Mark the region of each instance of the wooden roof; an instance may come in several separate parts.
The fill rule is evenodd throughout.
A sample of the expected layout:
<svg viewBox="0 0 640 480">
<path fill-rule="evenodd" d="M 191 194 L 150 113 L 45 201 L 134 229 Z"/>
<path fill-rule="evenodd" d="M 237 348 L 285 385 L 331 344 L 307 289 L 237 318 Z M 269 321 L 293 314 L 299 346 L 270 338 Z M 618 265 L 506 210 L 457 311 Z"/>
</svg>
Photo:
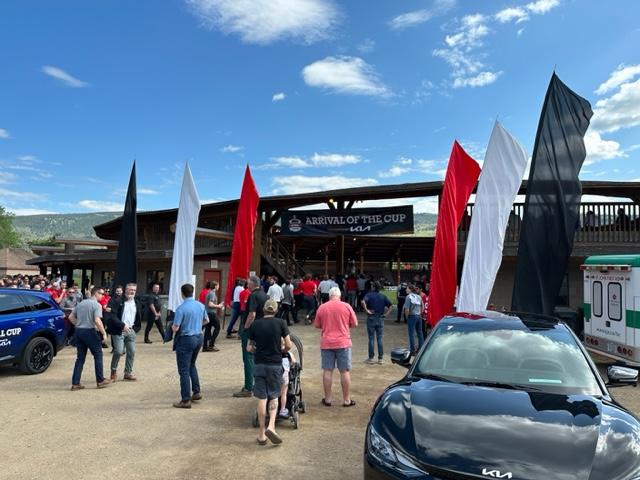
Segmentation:
<svg viewBox="0 0 640 480">
<path fill-rule="evenodd" d="M 267 196 L 260 199 L 259 210 L 263 212 L 269 212 L 319 204 L 327 204 L 331 199 L 335 205 L 341 203 L 346 206 L 358 201 L 388 199 L 437 196 L 442 192 L 443 180 L 433 182 L 425 182 L 361 187 L 288 195 Z M 628 198 L 640 204 L 640 182 L 582 181 L 583 194 Z M 206 204 L 201 207 L 199 226 L 206 227 L 207 219 L 236 214 L 239 199 L 228 201 Z M 177 217 L 177 208 L 174 209 L 138 212 L 138 222 L 176 223 Z M 93 227 L 99 238 L 112 238 L 119 230 L 121 217 Z M 519 194 L 525 194 L 527 181 L 523 181 Z"/>
</svg>

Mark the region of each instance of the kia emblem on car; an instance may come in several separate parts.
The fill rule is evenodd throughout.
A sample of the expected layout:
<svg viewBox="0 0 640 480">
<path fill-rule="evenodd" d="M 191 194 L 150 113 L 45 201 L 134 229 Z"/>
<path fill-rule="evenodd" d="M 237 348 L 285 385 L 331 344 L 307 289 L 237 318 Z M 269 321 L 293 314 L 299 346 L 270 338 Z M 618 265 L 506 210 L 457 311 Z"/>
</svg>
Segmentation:
<svg viewBox="0 0 640 480">
<path fill-rule="evenodd" d="M 493 470 L 485 468 L 483 468 L 482 473 L 485 476 L 493 478 L 501 478 L 512 479 L 512 473 L 510 472 L 501 473 L 499 470 Z"/>
</svg>

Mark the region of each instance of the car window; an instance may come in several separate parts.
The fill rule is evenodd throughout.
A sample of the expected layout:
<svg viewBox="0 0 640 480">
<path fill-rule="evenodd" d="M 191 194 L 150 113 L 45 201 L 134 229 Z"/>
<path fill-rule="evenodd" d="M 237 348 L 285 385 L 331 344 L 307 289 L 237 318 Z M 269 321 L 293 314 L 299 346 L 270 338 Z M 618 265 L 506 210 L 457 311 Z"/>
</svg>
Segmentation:
<svg viewBox="0 0 640 480">
<path fill-rule="evenodd" d="M 599 395 L 603 393 L 583 353 L 569 332 L 561 328 L 525 328 L 515 329 L 489 323 L 479 326 L 479 321 L 456 324 L 439 326 L 416 364 L 416 373 L 433 374 L 450 378 L 455 381 L 494 382 L 528 386 L 553 393 Z"/>
<path fill-rule="evenodd" d="M 26 311 L 26 307 L 20 299 L 18 295 L 14 294 L 0 294 L 0 315 L 5 315 L 12 314 L 21 313 Z"/>
<path fill-rule="evenodd" d="M 27 294 L 22 296 L 25 304 L 33 310 L 47 310 L 53 307 L 45 300 L 39 297 L 34 295 Z"/>
</svg>

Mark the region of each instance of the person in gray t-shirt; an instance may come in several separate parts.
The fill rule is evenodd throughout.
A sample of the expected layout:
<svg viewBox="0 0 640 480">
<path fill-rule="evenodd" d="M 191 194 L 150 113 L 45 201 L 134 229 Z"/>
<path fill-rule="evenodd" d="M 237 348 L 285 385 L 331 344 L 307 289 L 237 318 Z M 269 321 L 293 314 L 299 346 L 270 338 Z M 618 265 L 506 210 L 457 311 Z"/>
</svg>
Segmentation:
<svg viewBox="0 0 640 480">
<path fill-rule="evenodd" d="M 91 290 L 91 297 L 83 301 L 76 306 L 68 319 L 75 325 L 75 334 L 77 350 L 77 358 L 75 364 L 73 373 L 71 390 L 79 390 L 84 388 L 80 381 L 83 368 L 86 357 L 87 350 L 90 350 L 94 358 L 96 380 L 98 389 L 105 387 L 111 382 L 103 377 L 103 369 L 102 340 L 106 338 L 106 334 L 102 320 L 102 308 L 98 301 L 104 294 L 104 288 L 94 287 Z"/>
<path fill-rule="evenodd" d="M 215 346 L 215 342 L 219 334 L 221 328 L 218 316 L 218 311 L 224 307 L 224 303 L 218 303 L 217 293 L 219 288 L 218 282 L 212 280 L 211 285 L 211 289 L 206 296 L 205 301 L 205 308 L 209 321 L 205 326 L 204 339 L 202 352 L 219 351 L 219 349 Z"/>
</svg>

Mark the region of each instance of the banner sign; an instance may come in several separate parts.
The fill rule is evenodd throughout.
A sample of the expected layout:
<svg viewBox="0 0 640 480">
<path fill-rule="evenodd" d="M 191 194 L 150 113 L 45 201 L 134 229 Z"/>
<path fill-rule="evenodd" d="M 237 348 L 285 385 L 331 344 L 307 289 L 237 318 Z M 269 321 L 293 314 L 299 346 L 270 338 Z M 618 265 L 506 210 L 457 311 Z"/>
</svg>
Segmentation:
<svg viewBox="0 0 640 480">
<path fill-rule="evenodd" d="M 296 236 L 314 236 L 345 235 L 375 235 L 397 233 L 413 233 L 414 229 L 413 216 L 413 206 L 403 206 L 399 207 L 353 209 L 345 210 L 305 210 L 284 212 L 281 217 L 281 235 Z"/>
</svg>

